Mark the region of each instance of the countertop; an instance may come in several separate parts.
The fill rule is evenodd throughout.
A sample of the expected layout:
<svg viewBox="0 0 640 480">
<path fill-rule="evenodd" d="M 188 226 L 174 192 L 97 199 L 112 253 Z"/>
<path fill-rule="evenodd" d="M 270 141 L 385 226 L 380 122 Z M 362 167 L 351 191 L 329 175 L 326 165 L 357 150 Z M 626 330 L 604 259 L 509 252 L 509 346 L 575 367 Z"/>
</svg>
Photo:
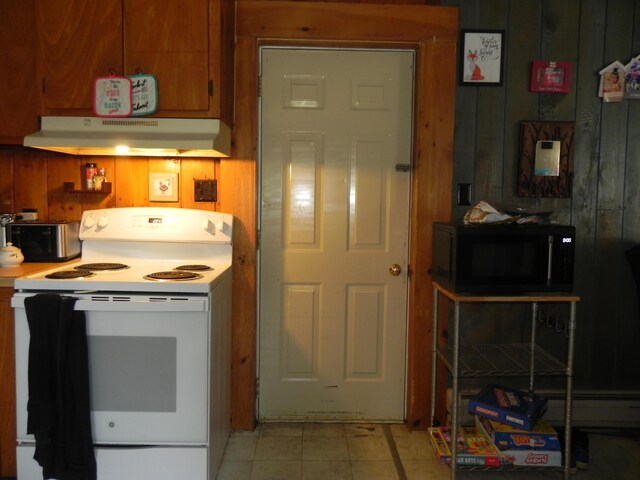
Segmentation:
<svg viewBox="0 0 640 480">
<path fill-rule="evenodd" d="M 64 264 L 66 262 L 44 263 L 23 263 L 14 267 L 0 267 L 0 287 L 6 287 L 13 288 L 15 279 L 22 276 L 55 267 L 55 266 Z"/>
</svg>

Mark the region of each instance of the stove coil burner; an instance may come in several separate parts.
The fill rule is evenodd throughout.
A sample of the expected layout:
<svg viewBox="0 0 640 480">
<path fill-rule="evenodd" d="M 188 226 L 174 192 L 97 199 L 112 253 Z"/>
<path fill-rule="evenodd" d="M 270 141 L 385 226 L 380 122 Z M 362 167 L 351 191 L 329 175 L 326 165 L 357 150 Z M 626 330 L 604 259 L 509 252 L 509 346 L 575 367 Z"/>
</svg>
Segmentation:
<svg viewBox="0 0 640 480">
<path fill-rule="evenodd" d="M 183 271 L 208 271 L 213 270 L 213 268 L 207 265 L 199 264 L 189 264 L 187 265 L 182 265 L 177 267 L 176 266 L 174 270 Z"/>
<path fill-rule="evenodd" d="M 130 267 L 126 264 L 118 263 L 86 263 L 88 264 L 83 264 L 75 267 L 75 269 L 81 270 L 100 271 L 112 271 L 126 269 Z"/>
<path fill-rule="evenodd" d="M 73 270 L 64 270 L 55 272 L 45 275 L 46 278 L 53 279 L 74 279 L 94 276 L 95 274 L 88 270 L 82 270 L 77 268 Z"/>
<path fill-rule="evenodd" d="M 175 270 L 171 271 L 165 271 L 152 273 L 144 276 L 144 279 L 150 280 L 163 281 L 183 281 L 194 280 L 202 278 L 203 276 L 197 273 L 186 271 L 182 271 Z"/>
</svg>

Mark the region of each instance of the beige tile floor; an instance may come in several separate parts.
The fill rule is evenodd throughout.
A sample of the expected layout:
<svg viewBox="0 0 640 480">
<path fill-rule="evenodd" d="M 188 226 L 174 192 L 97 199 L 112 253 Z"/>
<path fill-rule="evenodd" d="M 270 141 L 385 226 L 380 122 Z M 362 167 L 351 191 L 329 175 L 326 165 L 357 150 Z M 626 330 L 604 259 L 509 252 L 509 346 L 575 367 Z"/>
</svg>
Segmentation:
<svg viewBox="0 0 640 480">
<path fill-rule="evenodd" d="M 264 423 L 252 432 L 232 432 L 216 480 L 445 480 L 450 478 L 449 467 L 436 462 L 425 432 L 410 432 L 404 425 L 357 424 L 280 423 Z M 588 469 L 580 469 L 571 477 L 577 480 L 640 480 L 640 434 L 636 431 L 589 431 L 590 457 Z M 457 473 L 457 478 L 479 480 L 504 480 L 563 479 L 562 471 L 489 471 L 462 471 Z"/>
</svg>

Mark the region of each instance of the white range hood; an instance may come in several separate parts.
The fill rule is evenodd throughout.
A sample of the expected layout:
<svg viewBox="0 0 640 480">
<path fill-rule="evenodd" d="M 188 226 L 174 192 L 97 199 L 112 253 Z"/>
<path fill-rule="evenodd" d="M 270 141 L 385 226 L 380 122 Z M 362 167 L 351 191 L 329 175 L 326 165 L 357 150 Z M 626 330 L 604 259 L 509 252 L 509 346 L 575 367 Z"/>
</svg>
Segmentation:
<svg viewBox="0 0 640 480">
<path fill-rule="evenodd" d="M 24 138 L 24 146 L 37 148 L 78 155 L 167 156 L 190 157 L 228 157 L 231 152 L 230 128 L 220 120 L 212 119 L 121 118 L 81 117 L 46 116 L 41 118 L 41 130 Z"/>
</svg>

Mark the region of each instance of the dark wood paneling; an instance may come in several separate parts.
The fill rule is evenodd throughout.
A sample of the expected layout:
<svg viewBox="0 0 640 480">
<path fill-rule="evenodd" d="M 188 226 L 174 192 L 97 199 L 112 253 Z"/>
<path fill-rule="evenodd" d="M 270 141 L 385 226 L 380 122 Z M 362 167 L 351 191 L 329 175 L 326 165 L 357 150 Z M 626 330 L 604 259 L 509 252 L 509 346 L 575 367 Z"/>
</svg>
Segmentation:
<svg viewBox="0 0 640 480">
<path fill-rule="evenodd" d="M 632 160 L 627 151 L 626 138 L 629 127 L 628 120 L 629 101 L 615 103 L 602 104 L 601 117 L 601 143 L 598 161 L 597 210 L 597 224 L 596 229 L 597 249 L 595 275 L 602 285 L 615 286 L 619 288 L 603 288 L 596 292 L 599 302 L 596 306 L 596 315 L 594 333 L 600 344 L 615 345 L 607 362 L 600 362 L 594 365 L 591 378 L 598 379 L 604 387 L 613 388 L 627 384 L 630 379 L 622 374 L 622 368 L 629 359 L 629 352 L 622 351 L 623 345 L 629 345 L 622 340 L 638 328 L 629 329 L 631 325 L 623 308 L 625 295 L 630 292 L 629 286 L 621 283 L 627 268 L 623 255 L 621 238 L 624 203 L 623 203 L 626 163 Z M 604 51 L 604 63 L 608 64 L 617 58 L 627 63 L 633 32 L 634 8 L 633 1 L 615 0 L 608 2 Z M 609 320 L 597 322 L 597 318 Z"/>
<path fill-rule="evenodd" d="M 507 203 L 521 204 L 522 200 L 517 197 L 518 163 L 520 144 L 520 122 L 537 118 L 538 96 L 528 92 L 530 73 L 531 60 L 539 57 L 542 12 L 540 0 L 530 2 L 510 2 L 507 30 L 507 60 L 505 109 L 504 140 L 504 186 L 501 197 L 492 197 Z"/>
<path fill-rule="evenodd" d="M 500 193 L 503 189 L 503 168 L 504 156 L 501 152 L 504 148 L 505 122 L 506 83 L 501 86 L 491 87 L 470 87 L 478 88 L 476 108 L 476 126 L 475 179 L 477 198 L 488 200 L 500 200 Z M 508 23 L 509 5 L 508 0 L 490 0 L 481 2 L 481 8 L 478 14 L 478 21 L 481 28 L 507 30 Z M 508 32 L 505 40 L 508 41 Z"/>
<path fill-rule="evenodd" d="M 456 88 L 455 132 L 454 165 L 453 196 L 451 205 L 454 205 L 452 218 L 460 222 L 469 206 L 457 206 L 457 184 L 472 184 L 471 201 L 472 205 L 479 199 L 483 198 L 484 193 L 478 191 L 478 185 L 475 181 L 475 155 L 477 103 L 477 94 L 479 89 L 475 87 Z M 464 8 L 460 10 L 459 20 L 461 29 L 470 28 L 477 26 L 477 13 L 480 8 L 481 0 L 457 0 L 449 3 L 458 6 L 463 2 Z M 459 52 L 456 60 L 459 64 Z"/>
<path fill-rule="evenodd" d="M 574 173 L 571 221 L 578 233 L 576 248 L 576 266 L 574 272 L 582 299 L 579 306 L 578 327 L 576 333 L 576 371 L 579 385 L 589 385 L 589 379 L 594 378 L 593 371 L 599 364 L 593 360 L 592 353 L 601 347 L 596 334 L 596 326 L 601 323 L 592 315 L 585 315 L 585 312 L 595 312 L 599 304 L 598 295 L 601 287 L 595 281 L 595 269 L 594 259 L 597 248 L 596 223 L 598 169 L 597 154 L 600 143 L 600 122 L 601 100 L 597 97 L 598 77 L 595 73 L 603 67 L 606 3 L 599 0 L 582 1 L 580 31 L 580 42 L 578 52 L 579 62 L 575 65 L 576 125 L 574 163 Z"/>
<path fill-rule="evenodd" d="M 625 63 L 640 52 L 640 0 L 557 0 L 451 1 L 447 5 L 460 5 L 461 26 L 465 28 L 504 28 L 507 32 L 507 68 L 504 97 L 486 87 L 457 87 L 454 180 L 467 182 L 473 172 L 474 201 L 487 200 L 554 212 L 553 220 L 575 225 L 578 233 L 576 256 L 576 293 L 580 295 L 576 349 L 576 387 L 586 389 L 640 389 L 640 375 L 635 368 L 635 352 L 640 330 L 635 288 L 623 251 L 640 240 L 640 191 L 637 187 L 640 170 L 637 160 L 640 118 L 640 102 L 628 100 L 615 104 L 604 104 L 598 96 L 598 71 L 616 59 Z M 519 142 L 517 129 L 520 121 L 575 121 L 574 179 L 571 198 L 519 198 L 515 194 Z M 573 66 L 573 79 L 569 94 L 539 94 L 529 92 L 530 63 L 537 59 L 569 61 Z M 480 324 L 472 335 L 482 336 L 485 329 L 495 332 L 498 342 L 506 335 L 491 320 Z M 457 218 L 462 217 L 467 207 L 453 206 Z M 593 355 L 604 348 L 606 355 Z"/>
<path fill-rule="evenodd" d="M 627 151 L 627 160 L 625 168 L 624 205 L 623 215 L 622 246 L 624 250 L 640 242 L 640 196 L 638 192 L 638 185 L 640 177 L 640 165 L 637 152 L 640 152 L 640 101 L 629 102 L 627 137 L 626 141 Z M 635 290 L 630 268 L 624 265 L 622 275 L 622 283 L 626 286 L 625 291 L 623 311 L 625 316 L 625 321 L 622 327 L 624 331 L 620 338 L 620 349 L 624 352 L 635 352 L 638 347 L 638 340 L 640 336 L 640 314 L 638 310 L 637 296 L 640 290 Z M 617 366 L 621 376 L 628 380 L 627 388 L 637 388 L 640 383 L 640 374 L 635 363 L 629 360 L 629 353 L 620 356 Z M 640 6 L 636 1 L 633 38 L 631 52 L 640 53 Z"/>
</svg>

